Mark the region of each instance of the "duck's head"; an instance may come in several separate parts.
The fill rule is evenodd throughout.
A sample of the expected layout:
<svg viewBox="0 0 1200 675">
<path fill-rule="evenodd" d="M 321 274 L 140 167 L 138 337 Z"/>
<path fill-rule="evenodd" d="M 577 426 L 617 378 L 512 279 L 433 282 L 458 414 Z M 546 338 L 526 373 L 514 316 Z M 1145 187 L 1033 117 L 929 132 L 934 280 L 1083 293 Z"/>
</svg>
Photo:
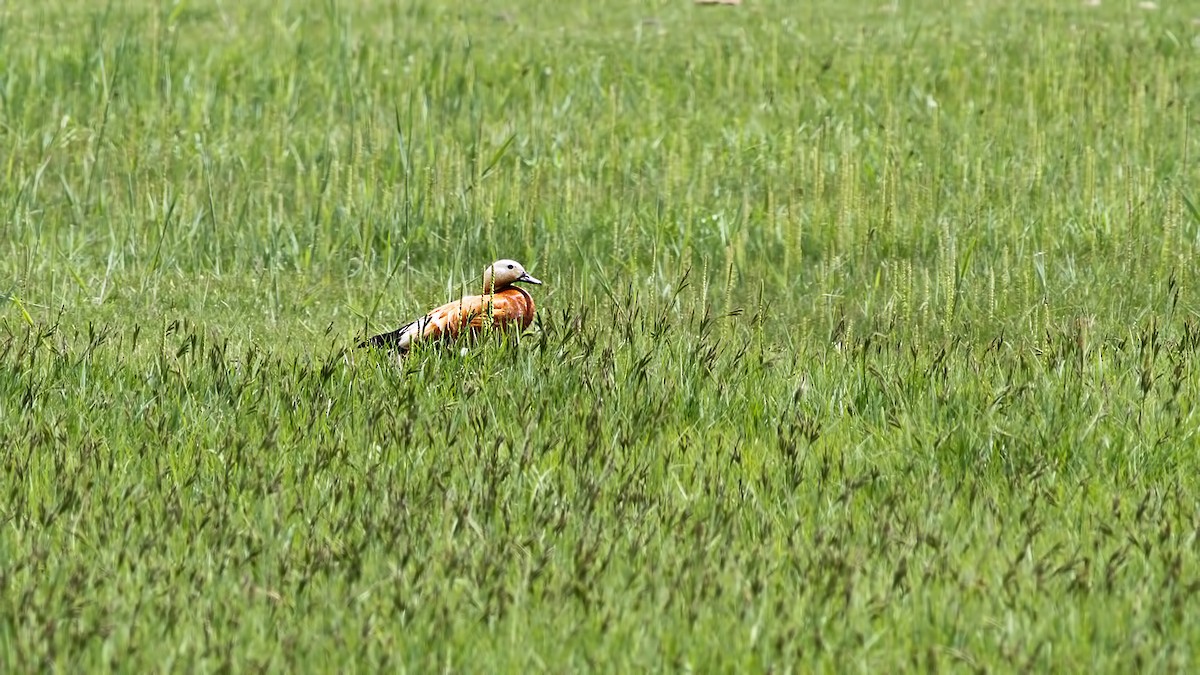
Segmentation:
<svg viewBox="0 0 1200 675">
<path fill-rule="evenodd" d="M 504 259 L 495 262 L 484 270 L 483 274 L 484 288 L 484 293 L 491 293 L 515 283 L 521 282 L 541 285 L 541 281 L 529 275 L 521 264 L 514 260 Z"/>
</svg>

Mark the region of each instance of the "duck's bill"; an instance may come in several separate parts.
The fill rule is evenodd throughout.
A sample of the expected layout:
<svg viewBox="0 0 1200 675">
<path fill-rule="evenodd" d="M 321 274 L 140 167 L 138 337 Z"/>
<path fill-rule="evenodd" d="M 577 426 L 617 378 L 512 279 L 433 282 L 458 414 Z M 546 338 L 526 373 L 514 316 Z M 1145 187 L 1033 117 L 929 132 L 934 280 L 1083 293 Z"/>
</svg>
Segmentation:
<svg viewBox="0 0 1200 675">
<path fill-rule="evenodd" d="M 543 283 L 541 281 L 533 277 L 527 273 L 523 273 L 516 281 L 540 285 Z"/>
</svg>

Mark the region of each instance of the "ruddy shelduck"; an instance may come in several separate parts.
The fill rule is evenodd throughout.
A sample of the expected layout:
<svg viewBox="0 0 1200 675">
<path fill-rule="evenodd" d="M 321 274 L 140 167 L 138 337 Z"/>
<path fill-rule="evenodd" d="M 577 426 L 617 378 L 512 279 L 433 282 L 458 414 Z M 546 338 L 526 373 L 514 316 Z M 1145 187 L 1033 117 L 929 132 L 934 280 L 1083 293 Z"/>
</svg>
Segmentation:
<svg viewBox="0 0 1200 675">
<path fill-rule="evenodd" d="M 395 349 L 402 353 L 408 352 L 416 341 L 430 339 L 452 340 L 464 335 L 477 335 L 487 325 L 497 328 L 517 327 L 521 331 L 530 325 L 535 316 L 535 306 L 532 296 L 524 289 L 514 285 L 518 283 L 541 284 L 542 282 L 528 274 L 521 264 L 513 260 L 504 259 L 495 262 L 483 271 L 483 295 L 469 295 L 436 308 L 424 316 L 392 332 L 376 335 L 360 343 L 359 347 L 381 347 Z"/>
</svg>

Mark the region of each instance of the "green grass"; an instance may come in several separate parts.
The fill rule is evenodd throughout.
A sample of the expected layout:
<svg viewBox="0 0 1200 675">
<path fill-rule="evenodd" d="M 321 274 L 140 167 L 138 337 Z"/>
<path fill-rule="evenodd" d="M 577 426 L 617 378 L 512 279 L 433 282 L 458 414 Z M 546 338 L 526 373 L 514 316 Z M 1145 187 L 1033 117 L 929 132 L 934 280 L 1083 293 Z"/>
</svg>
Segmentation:
<svg viewBox="0 0 1200 675">
<path fill-rule="evenodd" d="M 93 3 L 52 0 L 0 6 L 0 671 L 123 671 L 866 671 L 1189 671 L 1200 665 L 1200 298 L 1200 14 L 1180 2 L 1145 11 L 1132 2 L 910 3 L 750 0 L 740 8 L 696 8 L 689 2 L 267 2 Z M 387 329 L 464 290 L 498 256 L 520 259 L 537 278 L 538 325 L 521 339 L 417 351 L 403 363 L 351 348 L 365 331 Z"/>
</svg>

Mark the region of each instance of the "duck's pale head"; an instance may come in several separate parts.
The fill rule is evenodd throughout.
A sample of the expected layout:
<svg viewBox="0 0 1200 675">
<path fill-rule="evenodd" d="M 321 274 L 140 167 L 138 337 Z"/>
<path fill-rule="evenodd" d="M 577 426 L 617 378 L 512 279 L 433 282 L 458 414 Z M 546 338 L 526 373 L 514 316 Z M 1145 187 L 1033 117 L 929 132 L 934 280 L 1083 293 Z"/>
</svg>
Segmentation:
<svg viewBox="0 0 1200 675">
<path fill-rule="evenodd" d="M 541 284 L 542 282 L 528 274 L 522 265 L 515 260 L 503 259 L 495 262 L 483 271 L 484 293 L 490 293 L 515 283 L 522 283 Z"/>
</svg>

